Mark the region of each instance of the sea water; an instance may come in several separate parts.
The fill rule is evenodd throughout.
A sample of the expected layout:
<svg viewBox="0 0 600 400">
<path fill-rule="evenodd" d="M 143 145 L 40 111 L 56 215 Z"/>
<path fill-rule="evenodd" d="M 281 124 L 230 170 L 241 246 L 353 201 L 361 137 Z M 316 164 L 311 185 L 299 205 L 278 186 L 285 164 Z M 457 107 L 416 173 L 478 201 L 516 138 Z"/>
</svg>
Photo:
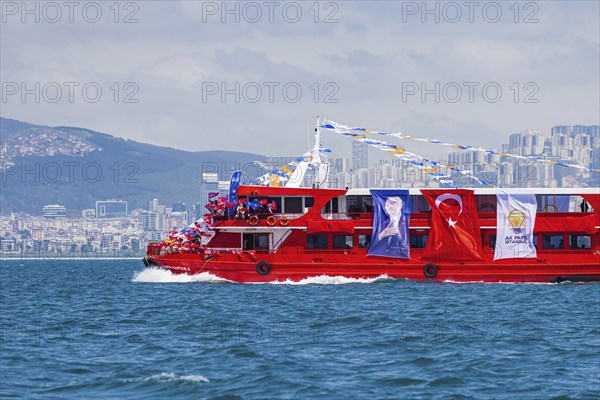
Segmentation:
<svg viewBox="0 0 600 400">
<path fill-rule="evenodd" d="M 468 284 L 417 282 L 381 277 L 377 279 L 350 279 L 339 277 L 314 277 L 299 283 L 235 284 L 205 273 L 191 277 L 143 267 L 141 260 L 2 260 L 0 270 L 1 329 L 0 334 L 0 398 L 8 398 L 304 398 L 533 398 L 596 399 L 600 397 L 600 284 Z"/>
</svg>

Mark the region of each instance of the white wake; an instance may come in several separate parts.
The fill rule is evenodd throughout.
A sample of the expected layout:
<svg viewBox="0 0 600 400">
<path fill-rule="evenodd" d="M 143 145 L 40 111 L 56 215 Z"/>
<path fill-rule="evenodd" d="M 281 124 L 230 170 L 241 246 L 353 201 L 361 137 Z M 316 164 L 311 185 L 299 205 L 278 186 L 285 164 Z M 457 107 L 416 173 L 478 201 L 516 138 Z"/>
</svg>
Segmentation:
<svg viewBox="0 0 600 400">
<path fill-rule="evenodd" d="M 132 279 L 133 282 L 156 283 L 191 283 L 196 282 L 215 283 L 232 282 L 230 281 L 207 272 L 203 272 L 195 275 L 181 274 L 174 274 L 167 270 L 159 268 L 148 268 L 136 273 Z"/>
<path fill-rule="evenodd" d="M 365 284 L 377 282 L 377 281 L 391 279 L 388 275 L 384 274 L 374 278 L 351 278 L 340 276 L 332 276 L 324 275 L 313 277 L 306 278 L 296 282 L 290 280 L 269 282 L 270 284 L 289 285 L 306 285 L 310 284 L 329 285 L 340 285 L 358 283 L 363 283 Z"/>
</svg>

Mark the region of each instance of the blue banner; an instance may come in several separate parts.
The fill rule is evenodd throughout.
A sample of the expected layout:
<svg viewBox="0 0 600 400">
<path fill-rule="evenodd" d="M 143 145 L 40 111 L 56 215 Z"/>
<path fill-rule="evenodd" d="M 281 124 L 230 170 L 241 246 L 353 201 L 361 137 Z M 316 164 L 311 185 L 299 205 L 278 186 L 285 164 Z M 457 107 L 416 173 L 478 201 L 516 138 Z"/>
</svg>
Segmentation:
<svg viewBox="0 0 600 400">
<path fill-rule="evenodd" d="M 373 227 L 371 243 L 368 251 L 368 255 L 402 258 L 410 258 L 409 225 L 411 209 L 409 194 L 409 190 L 400 190 L 393 189 L 389 190 L 370 190 L 373 200 Z"/>
<path fill-rule="evenodd" d="M 227 210 L 230 214 L 235 212 L 237 207 L 238 190 L 240 182 L 242 170 L 237 170 L 232 173 L 230 181 L 229 195 L 228 196 L 227 201 L 235 204 L 232 207 Z"/>
</svg>

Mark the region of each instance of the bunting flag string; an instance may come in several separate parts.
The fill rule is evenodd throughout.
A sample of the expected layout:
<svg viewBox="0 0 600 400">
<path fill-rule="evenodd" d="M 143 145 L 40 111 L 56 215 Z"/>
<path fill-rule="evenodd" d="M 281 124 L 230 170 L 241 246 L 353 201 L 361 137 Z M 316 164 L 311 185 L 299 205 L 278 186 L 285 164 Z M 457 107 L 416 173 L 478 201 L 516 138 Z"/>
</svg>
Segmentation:
<svg viewBox="0 0 600 400">
<path fill-rule="evenodd" d="M 427 159 L 415 153 L 409 152 L 405 149 L 381 140 L 370 139 L 364 134 L 366 131 L 359 133 L 327 128 L 325 124 L 322 128 L 326 128 L 333 132 L 356 141 L 362 142 L 370 146 L 390 154 L 396 157 L 404 160 L 410 164 L 415 166 L 429 175 L 441 183 L 449 185 L 451 187 L 456 187 L 450 175 L 441 173 L 442 169 L 450 170 L 475 181 L 485 186 L 496 187 L 491 183 L 475 176 L 471 171 L 465 170 L 461 170 L 458 166 L 445 164 L 437 161 Z"/>
<path fill-rule="evenodd" d="M 576 164 L 569 164 L 543 158 L 539 156 L 523 156 L 507 153 L 500 152 L 492 149 L 467 145 L 459 145 L 436 139 L 416 137 L 404 134 L 400 132 L 385 132 L 357 127 L 352 127 L 329 120 L 319 127 L 338 133 L 350 133 L 354 132 L 371 133 L 386 136 L 391 136 L 402 139 L 423 142 L 450 147 L 460 150 L 475 151 L 500 156 L 548 164 L 574 168 L 591 172 L 600 172 L 600 169 L 594 169 Z"/>
</svg>

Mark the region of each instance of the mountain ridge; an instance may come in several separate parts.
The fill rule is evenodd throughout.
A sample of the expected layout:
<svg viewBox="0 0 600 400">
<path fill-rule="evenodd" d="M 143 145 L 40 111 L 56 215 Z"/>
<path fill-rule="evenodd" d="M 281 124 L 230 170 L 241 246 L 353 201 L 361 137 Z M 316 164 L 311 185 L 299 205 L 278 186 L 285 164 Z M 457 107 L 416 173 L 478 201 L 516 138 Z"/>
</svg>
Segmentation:
<svg viewBox="0 0 600 400">
<path fill-rule="evenodd" d="M 128 200 L 130 209 L 145 207 L 147 200 L 158 198 L 162 205 L 181 200 L 190 205 L 200 201 L 200 186 L 202 182 L 202 172 L 217 172 L 220 179 L 226 179 L 230 172 L 257 161 L 265 161 L 265 156 L 251 153 L 224 150 L 198 151 L 193 152 L 135 141 L 80 127 L 35 125 L 22 121 L 0 117 L 0 167 L 2 189 L 0 193 L 0 213 L 25 212 L 36 215 L 41 214 L 43 205 L 52 204 L 64 204 L 69 214 L 76 215 L 86 208 L 94 208 L 96 200 L 115 199 Z"/>
</svg>

